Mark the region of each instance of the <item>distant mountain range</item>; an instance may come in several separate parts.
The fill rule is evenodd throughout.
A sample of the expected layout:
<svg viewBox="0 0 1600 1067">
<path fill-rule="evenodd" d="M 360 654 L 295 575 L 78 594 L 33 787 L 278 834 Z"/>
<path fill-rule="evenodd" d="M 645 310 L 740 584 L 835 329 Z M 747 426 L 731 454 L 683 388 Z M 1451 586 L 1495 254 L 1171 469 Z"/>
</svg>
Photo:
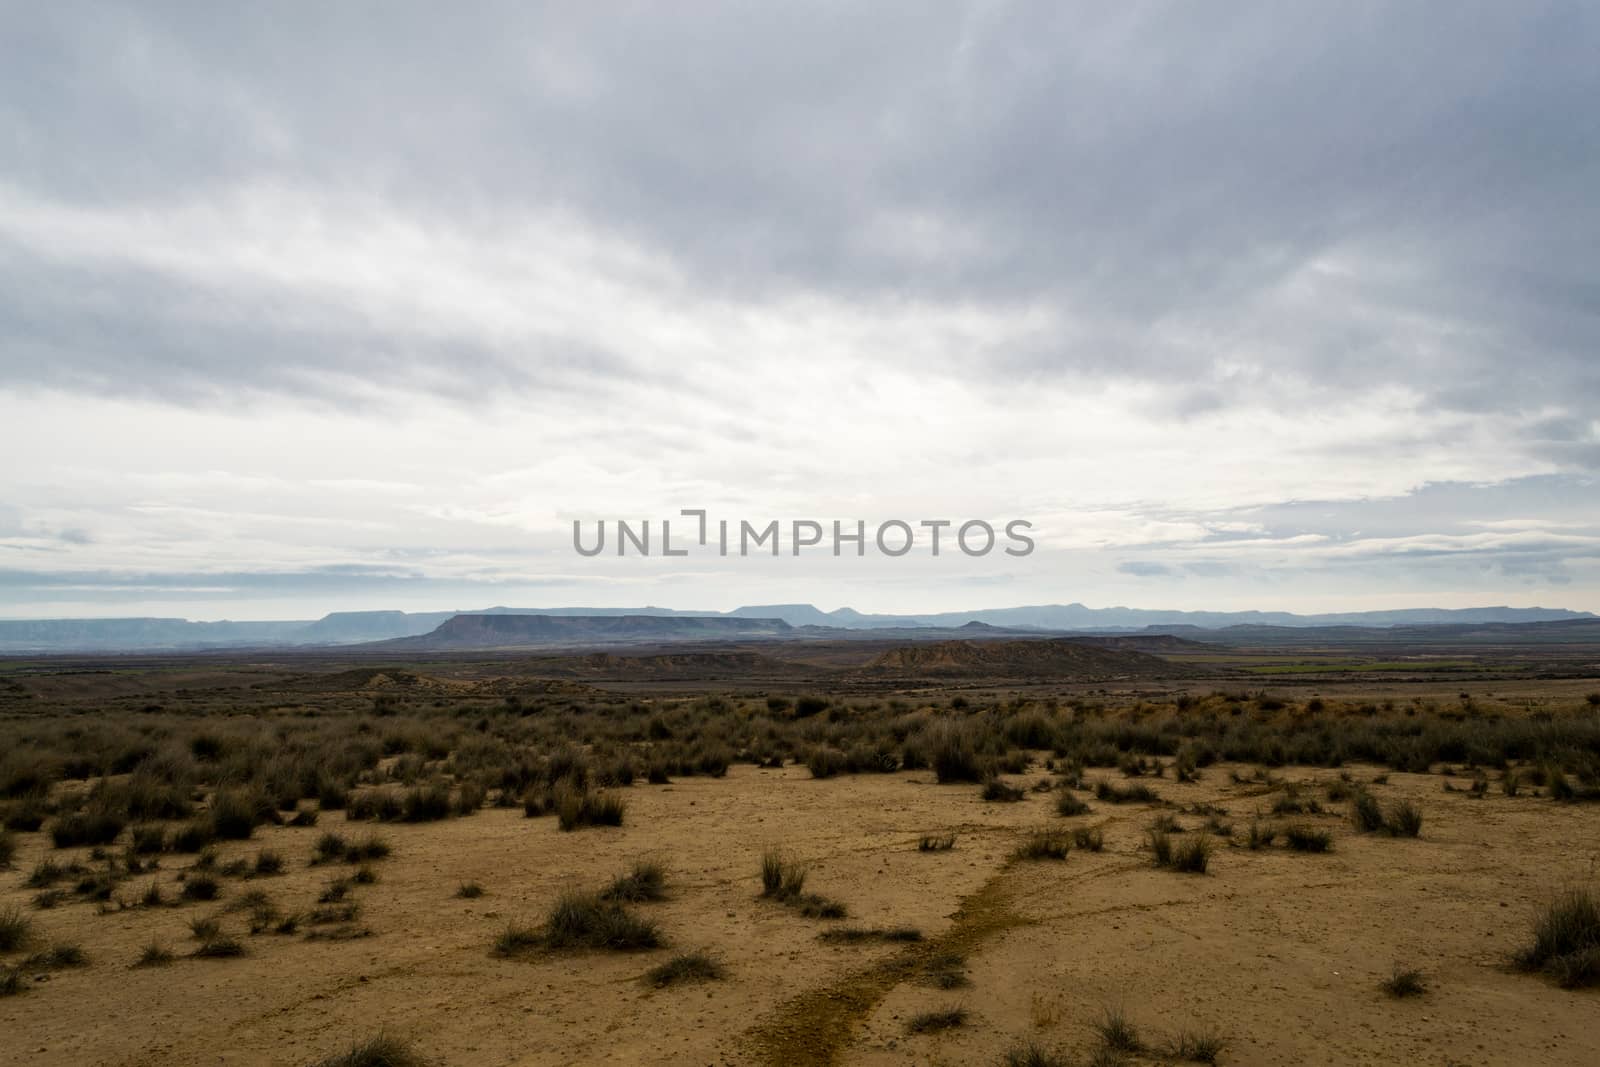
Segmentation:
<svg viewBox="0 0 1600 1067">
<path fill-rule="evenodd" d="M 709 640 L 792 634 L 819 636 L 834 632 L 969 628 L 969 634 L 986 626 L 1013 631 L 1102 633 L 1168 631 L 1185 635 L 1231 627 L 1274 628 L 1343 627 L 1389 628 L 1532 623 L 1596 619 L 1592 613 L 1538 608 L 1419 609 L 1308 615 L 1279 612 L 1199 612 L 1122 608 L 1091 608 L 1075 603 L 912 615 L 866 614 L 847 607 L 825 612 L 809 604 L 753 605 L 723 613 L 659 608 L 491 608 L 465 612 L 356 611 L 331 613 L 318 620 L 197 622 L 173 618 L 0 620 L 0 653 L 37 653 L 167 651 L 220 648 L 336 646 L 422 637 L 444 629 L 437 643 L 418 647 L 487 647 L 498 639 L 493 627 L 508 627 L 500 636 L 523 633 L 504 644 L 580 642 L 592 638 L 603 644 L 608 636 L 647 641 L 652 636 Z M 483 620 L 504 616 L 562 618 L 564 623 L 492 623 Z M 613 628 L 573 621 L 584 618 L 629 620 Z M 661 626 L 650 619 L 695 620 L 691 625 Z"/>
</svg>

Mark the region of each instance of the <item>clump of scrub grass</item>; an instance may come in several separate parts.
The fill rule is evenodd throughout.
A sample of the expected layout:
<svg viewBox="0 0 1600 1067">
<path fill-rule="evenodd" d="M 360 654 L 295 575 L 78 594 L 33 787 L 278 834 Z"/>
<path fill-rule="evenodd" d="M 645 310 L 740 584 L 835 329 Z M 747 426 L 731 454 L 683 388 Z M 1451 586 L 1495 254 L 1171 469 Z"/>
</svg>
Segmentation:
<svg viewBox="0 0 1600 1067">
<path fill-rule="evenodd" d="M 132 966 L 136 968 L 147 968 L 167 965 L 173 962 L 175 958 L 174 954 L 162 945 L 156 942 L 151 942 L 145 946 L 139 957 Z"/>
<path fill-rule="evenodd" d="M 849 944 L 869 942 L 920 942 L 923 938 L 922 930 L 912 927 L 871 928 L 865 927 L 843 927 L 825 931 L 818 935 L 818 941 Z"/>
<path fill-rule="evenodd" d="M 223 934 L 202 942 L 191 954 L 197 958 L 236 958 L 245 955 L 244 945 L 235 938 Z"/>
<path fill-rule="evenodd" d="M 1380 983 L 1381 988 L 1390 996 L 1398 999 L 1419 996 L 1428 990 L 1420 970 L 1412 968 L 1403 968 L 1397 965 L 1390 976 Z"/>
<path fill-rule="evenodd" d="M 1056 795 L 1056 806 L 1057 814 L 1064 817 L 1073 817 L 1090 813 L 1091 809 L 1088 804 L 1068 789 L 1060 789 Z"/>
<path fill-rule="evenodd" d="M 997 777 L 991 777 L 984 782 L 980 795 L 984 801 L 997 802 L 1018 802 L 1024 799 L 1026 794 L 1024 789 L 1012 786 Z"/>
<path fill-rule="evenodd" d="M 1066 830 L 1048 828 L 1032 832 L 1019 844 L 1012 854 L 1013 858 L 1019 860 L 1065 860 L 1072 847 L 1072 837 Z"/>
<path fill-rule="evenodd" d="M 1143 1048 L 1143 1043 L 1134 1024 L 1121 1007 L 1107 1007 L 1095 1027 L 1104 1047 L 1118 1052 L 1130 1054 L 1140 1052 Z"/>
<path fill-rule="evenodd" d="M 1166 1044 L 1165 1055 L 1169 1058 L 1184 1062 L 1207 1064 L 1216 1064 L 1226 1046 L 1226 1042 L 1217 1034 L 1195 1030 L 1182 1030 Z"/>
<path fill-rule="evenodd" d="M 1035 1042 L 1030 1041 L 1011 1047 L 1004 1055 L 1001 1060 L 1002 1067 L 1070 1067 L 1069 1060 Z"/>
<path fill-rule="evenodd" d="M 561 893 L 547 917 L 543 932 L 543 946 L 552 950 L 606 949 L 616 951 L 635 951 L 661 947 L 663 940 L 659 928 L 653 921 L 639 917 L 619 902 L 604 900 L 599 894 L 575 890 L 568 890 Z"/>
<path fill-rule="evenodd" d="M 950 1009 L 922 1012 L 912 1017 L 907 1024 L 907 1032 L 914 1034 L 935 1033 L 964 1026 L 968 1019 L 968 1014 L 963 1008 Z"/>
<path fill-rule="evenodd" d="M 664 866 L 659 862 L 652 860 L 636 860 L 628 872 L 615 877 L 612 882 L 601 894 L 602 899 L 631 903 L 653 902 L 666 899 L 666 879 Z"/>
<path fill-rule="evenodd" d="M 1096 782 L 1095 795 L 1100 801 L 1118 804 L 1137 803 L 1152 803 L 1160 800 L 1159 795 L 1152 789 L 1142 783 L 1130 783 L 1120 786 L 1103 779 Z"/>
<path fill-rule="evenodd" d="M 919 840 L 917 849 L 921 852 L 928 852 L 947 851 L 953 848 L 956 840 L 955 835 L 950 834 L 942 835 L 923 835 Z"/>
<path fill-rule="evenodd" d="M 1600 894 L 1586 886 L 1564 891 L 1545 904 L 1535 917 L 1531 943 L 1517 954 L 1515 962 L 1522 970 L 1544 972 L 1565 988 L 1578 988 L 1600 984 Z"/>
<path fill-rule="evenodd" d="M 454 895 L 461 899 L 476 899 L 482 897 L 485 893 L 484 887 L 476 882 L 467 882 L 461 884 L 457 889 Z"/>
<path fill-rule="evenodd" d="M 1290 849 L 1303 852 L 1322 853 L 1330 851 L 1332 847 L 1332 836 L 1329 831 L 1302 825 L 1292 825 L 1284 829 L 1285 842 Z"/>
<path fill-rule="evenodd" d="M 647 971 L 643 977 L 646 984 L 659 988 L 693 982 L 703 982 L 719 980 L 725 977 L 725 967 L 716 959 L 704 951 L 692 951 L 677 954 L 667 961 Z"/>
<path fill-rule="evenodd" d="M 344 1051 L 317 1062 L 313 1067 L 426 1067 L 427 1061 L 417 1053 L 412 1045 L 389 1035 L 379 1034 L 353 1044 Z"/>
<path fill-rule="evenodd" d="M 11 906 L 0 911 L 0 952 L 12 952 L 22 947 L 32 938 L 33 920 L 21 912 L 19 908 Z"/>
</svg>

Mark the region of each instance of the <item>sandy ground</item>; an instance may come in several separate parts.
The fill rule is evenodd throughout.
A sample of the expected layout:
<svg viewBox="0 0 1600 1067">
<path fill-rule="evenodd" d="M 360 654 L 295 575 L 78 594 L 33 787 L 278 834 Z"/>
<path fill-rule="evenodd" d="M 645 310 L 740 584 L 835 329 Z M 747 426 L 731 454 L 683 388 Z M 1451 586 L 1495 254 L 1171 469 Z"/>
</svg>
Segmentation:
<svg viewBox="0 0 1600 1067">
<path fill-rule="evenodd" d="M 1046 795 L 1011 804 L 982 803 L 974 786 L 935 786 L 928 771 L 814 781 L 802 767 L 763 771 L 741 765 L 722 778 L 631 788 L 625 827 L 561 833 L 552 819 L 523 819 L 520 810 L 485 810 L 462 820 L 381 828 L 395 849 L 376 884 L 355 890 L 371 938 L 335 943 L 244 933 L 244 916 L 224 911 L 229 898 L 263 887 L 287 910 L 307 909 L 339 867 L 308 867 L 313 842 L 324 829 L 363 833 L 370 827 L 329 814 L 316 829 L 269 828 L 221 850 L 224 860 L 270 846 L 290 860 L 285 876 L 228 882 L 220 902 L 108 912 L 78 901 L 36 911 L 23 879 L 50 850 L 44 834 L 25 835 L 15 868 L 0 874 L 0 906 L 21 905 L 35 920 L 39 942 L 79 942 L 91 965 L 56 973 L 0 1004 L 0 1064 L 307 1064 L 383 1027 L 442 1064 L 744 1063 L 989 1064 L 1022 1038 L 1083 1057 L 1103 1008 L 1121 1004 L 1152 1044 L 1187 1026 L 1225 1035 L 1224 1064 L 1600 1064 L 1600 993 L 1567 991 L 1506 968 L 1536 903 L 1556 889 L 1600 874 L 1600 808 L 1442 792 L 1440 777 L 1394 774 L 1375 794 L 1418 800 L 1427 818 L 1420 840 L 1355 835 L 1341 812 L 1307 820 L 1335 831 L 1335 849 L 1326 855 L 1220 847 L 1203 877 L 1152 869 L 1142 840 L 1151 807 L 1092 804 L 1090 815 L 1060 820 Z M 500 960 L 488 955 L 492 939 L 513 919 L 536 923 L 563 885 L 599 886 L 641 855 L 664 860 L 673 882 L 669 901 L 639 907 L 660 921 L 674 949 L 709 949 L 728 965 L 728 981 L 653 991 L 638 977 L 671 951 Z M 813 863 L 807 887 L 846 902 L 852 926 L 916 925 L 930 940 L 920 946 L 834 945 L 815 940 L 829 925 L 757 898 L 759 854 L 774 843 Z M 1153 783 L 1170 803 L 1220 802 L 1241 831 L 1270 800 L 1215 766 L 1197 784 Z M 1105 852 L 1074 851 L 1065 862 L 1008 863 L 1019 835 L 1043 824 L 1103 826 Z M 235 960 L 190 959 L 189 918 L 217 913 L 250 953 Z M 971 985 L 946 992 L 919 981 L 914 964 L 945 946 L 966 951 Z M 1432 989 L 1422 998 L 1392 1001 L 1377 986 L 1397 961 L 1422 969 Z M 905 1023 L 916 1012 L 961 1006 L 970 1014 L 966 1027 L 934 1036 L 908 1036 Z M 153 938 L 181 955 L 166 968 L 128 967 Z M 918 835 L 939 830 L 958 835 L 951 852 L 918 853 Z M 488 891 L 476 901 L 453 898 L 457 884 L 474 879 Z M 167 857 L 158 876 L 171 889 L 186 857 Z M 1287 770 L 1288 780 L 1328 781 L 1332 771 Z M 135 899 L 148 879 L 136 878 L 123 891 Z"/>
</svg>

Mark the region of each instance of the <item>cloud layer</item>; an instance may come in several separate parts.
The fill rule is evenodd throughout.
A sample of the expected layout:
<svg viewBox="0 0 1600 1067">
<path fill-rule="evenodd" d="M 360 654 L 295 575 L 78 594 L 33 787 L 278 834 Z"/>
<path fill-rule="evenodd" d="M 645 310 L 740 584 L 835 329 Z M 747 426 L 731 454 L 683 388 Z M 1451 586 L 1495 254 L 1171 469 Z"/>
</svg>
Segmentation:
<svg viewBox="0 0 1600 1067">
<path fill-rule="evenodd" d="M 1537 600 L 1600 609 L 1593 479 L 1600 474 L 1600 299 L 1590 260 L 1600 238 L 1599 13 L 1585 4 L 1237 5 L 1130 4 L 1112 10 L 1036 4 L 635 7 L 350 5 L 290 17 L 187 4 L 148 10 L 66 2 L 8 13 L 0 65 L 0 449 L 0 615 L 153 608 L 305 614 L 372 603 L 427 607 L 514 599 L 720 607 L 766 598 L 925 611 L 983 599 L 1303 608 Z M 680 568 L 576 560 L 563 548 L 571 517 L 670 515 L 687 505 L 764 518 L 1031 517 L 1042 549 L 1027 561 Z"/>
</svg>

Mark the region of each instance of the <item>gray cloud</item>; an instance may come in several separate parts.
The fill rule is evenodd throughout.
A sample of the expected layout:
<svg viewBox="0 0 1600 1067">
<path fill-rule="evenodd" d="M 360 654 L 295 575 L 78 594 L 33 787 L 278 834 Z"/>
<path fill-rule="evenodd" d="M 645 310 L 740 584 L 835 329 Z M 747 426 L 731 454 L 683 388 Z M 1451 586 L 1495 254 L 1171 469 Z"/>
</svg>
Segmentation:
<svg viewBox="0 0 1600 1067">
<path fill-rule="evenodd" d="M 1600 90 L 1600 14 L 1586 4 L 1416 4 L 1397 9 L 1258 4 L 1218 12 L 1175 3 L 1088 9 L 1046 4 L 894 5 L 775 11 L 714 3 L 632 11 L 486 4 L 442 16 L 432 4 L 342 5 L 289 18 L 202 4 L 129 9 L 71 2 L 14 13 L 2 54 L 0 170 L 25 190 L 78 208 L 155 214 L 262 180 L 302 185 L 429 228 L 483 230 L 556 209 L 673 263 L 693 289 L 759 302 L 812 292 L 866 307 L 910 299 L 1051 310 L 1052 325 L 977 361 L 951 360 L 945 373 L 1195 380 L 1172 410 L 1188 415 L 1293 385 L 1356 391 L 1395 383 L 1459 410 L 1566 408 L 1600 399 L 1590 253 L 1599 234 L 1600 133 L 1587 117 Z M 497 342 L 463 317 L 455 335 L 422 339 L 299 289 L 221 292 L 157 268 L 106 274 L 68 262 L 52 274 L 16 248 L 1 256 L 5 379 L 111 389 L 168 379 L 179 394 L 230 381 L 303 394 L 398 367 L 400 384 L 450 394 L 447 378 L 417 367 L 454 364 L 522 389 L 576 360 L 600 376 L 629 373 L 627 357 L 557 330 L 541 345 Z"/>
</svg>

